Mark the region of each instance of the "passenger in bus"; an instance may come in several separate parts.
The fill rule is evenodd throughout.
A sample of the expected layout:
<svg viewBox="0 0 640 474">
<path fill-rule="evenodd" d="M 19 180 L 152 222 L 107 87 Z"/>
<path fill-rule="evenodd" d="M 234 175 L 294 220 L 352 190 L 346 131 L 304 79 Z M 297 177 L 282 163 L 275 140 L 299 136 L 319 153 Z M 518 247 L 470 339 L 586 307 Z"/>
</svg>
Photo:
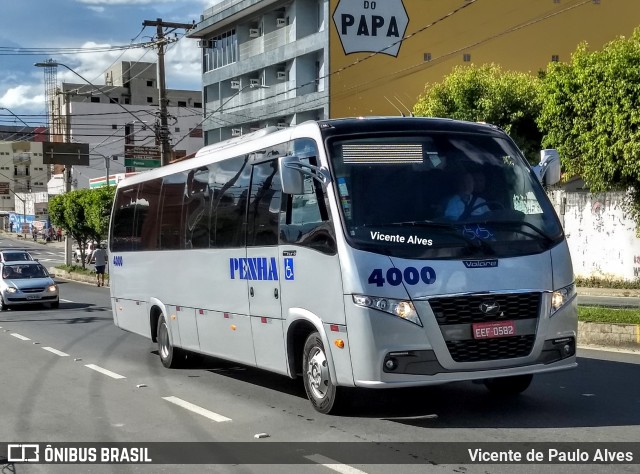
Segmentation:
<svg viewBox="0 0 640 474">
<path fill-rule="evenodd" d="M 445 217 L 450 219 L 459 220 L 463 220 L 471 216 L 482 215 L 490 210 L 486 203 L 485 199 L 479 196 L 475 190 L 475 183 L 474 176 L 469 172 L 464 172 L 457 183 L 458 187 L 458 192 L 449 199 L 445 211 Z"/>
</svg>

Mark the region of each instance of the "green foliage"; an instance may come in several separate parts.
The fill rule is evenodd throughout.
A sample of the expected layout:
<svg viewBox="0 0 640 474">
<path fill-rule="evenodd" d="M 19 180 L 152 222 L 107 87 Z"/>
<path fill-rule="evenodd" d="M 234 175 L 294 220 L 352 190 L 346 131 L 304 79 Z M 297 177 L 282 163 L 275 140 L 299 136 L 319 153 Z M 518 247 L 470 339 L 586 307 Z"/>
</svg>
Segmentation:
<svg viewBox="0 0 640 474">
<path fill-rule="evenodd" d="M 461 120 L 487 122 L 503 128 L 514 140 L 531 163 L 538 163 L 542 136 L 535 122 L 542 106 L 540 100 L 540 79 L 530 74 L 503 70 L 493 63 L 480 66 L 458 66 L 440 83 L 426 85 L 424 93 L 413 108 L 414 115 L 419 116 L 445 117 Z"/>
<path fill-rule="evenodd" d="M 61 228 L 79 244 L 84 268 L 85 256 L 85 249 L 88 242 L 93 241 L 99 242 L 106 238 L 109 222 L 109 217 L 116 188 L 109 187 L 93 189 L 80 189 L 52 197 L 49 202 L 49 216 L 53 225 Z"/>
<path fill-rule="evenodd" d="M 586 322 L 592 322 L 618 324 L 640 324 L 640 313 L 637 309 L 619 308 L 589 307 L 578 306 L 578 320 Z"/>
<path fill-rule="evenodd" d="M 551 63 L 542 81 L 543 106 L 538 123 L 544 134 L 543 143 L 545 147 L 558 148 L 566 174 L 581 176 L 591 191 L 598 192 L 633 189 L 630 210 L 638 223 L 640 215 L 640 29 L 636 29 L 630 38 L 619 38 L 607 44 L 599 51 L 589 51 L 587 44 L 581 44 L 573 54 L 569 63 Z"/>
<path fill-rule="evenodd" d="M 632 281 L 624 280 L 617 278 L 589 277 L 590 278 L 576 277 L 576 286 L 580 287 L 599 288 L 624 289 L 640 289 L 640 279 L 636 279 Z"/>
</svg>

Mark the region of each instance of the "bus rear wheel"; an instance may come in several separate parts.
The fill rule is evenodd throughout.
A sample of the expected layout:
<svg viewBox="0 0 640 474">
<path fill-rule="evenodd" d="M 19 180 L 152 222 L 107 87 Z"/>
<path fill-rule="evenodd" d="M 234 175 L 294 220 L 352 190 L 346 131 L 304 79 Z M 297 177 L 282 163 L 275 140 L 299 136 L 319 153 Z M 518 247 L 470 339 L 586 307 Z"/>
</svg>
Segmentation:
<svg viewBox="0 0 640 474">
<path fill-rule="evenodd" d="M 520 394 L 528 388 L 533 378 L 533 374 L 527 374 L 525 375 L 512 376 L 489 379 L 485 380 L 484 383 L 488 390 L 492 393 L 503 396 L 514 396 Z"/>
<path fill-rule="evenodd" d="M 168 328 L 165 316 L 161 314 L 158 322 L 157 333 L 157 343 L 159 356 L 163 365 L 168 368 L 175 368 L 179 367 L 180 363 L 183 359 L 180 349 L 173 347 L 171 342 Z"/>
<path fill-rule="evenodd" d="M 303 379 L 305 391 L 315 410 L 324 414 L 335 413 L 339 410 L 338 397 L 338 388 L 333 383 L 330 376 L 329 366 L 323 344 L 318 332 L 313 332 L 307 337 L 303 351 Z"/>
</svg>

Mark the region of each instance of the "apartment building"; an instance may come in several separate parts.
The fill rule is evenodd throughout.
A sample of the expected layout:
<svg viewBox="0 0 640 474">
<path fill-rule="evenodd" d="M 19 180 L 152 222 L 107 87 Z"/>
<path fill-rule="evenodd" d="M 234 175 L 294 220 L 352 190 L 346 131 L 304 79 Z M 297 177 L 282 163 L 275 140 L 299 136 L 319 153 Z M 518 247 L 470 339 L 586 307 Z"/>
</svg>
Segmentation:
<svg viewBox="0 0 640 474">
<path fill-rule="evenodd" d="M 11 215 L 11 220 L 4 220 L 5 228 L 11 222 L 14 226 L 13 230 L 18 230 L 21 222 L 32 222 L 41 219 L 46 221 L 48 201 L 47 184 L 51 176 L 49 165 L 43 164 L 43 143 L 31 141 L 0 141 L 0 216 L 5 217 Z"/>
<path fill-rule="evenodd" d="M 105 72 L 105 85 L 62 83 L 51 97 L 49 104 L 51 141 L 89 143 L 90 166 L 73 166 L 72 187 L 77 188 L 88 188 L 91 179 L 113 174 L 136 171 L 142 171 L 160 166 L 158 89 L 156 67 L 155 63 L 120 61 Z M 176 159 L 194 153 L 203 146 L 201 122 L 202 118 L 202 92 L 198 91 L 167 89 L 166 94 L 168 101 L 168 131 L 170 144 L 177 144 L 172 150 L 172 158 Z"/>
<path fill-rule="evenodd" d="M 328 30 L 328 2 L 324 0 L 297 0 L 287 2 L 268 0 L 227 0 L 218 3 L 205 11 L 196 27 L 188 33 L 191 38 L 198 38 L 202 51 L 203 85 L 205 121 L 203 125 L 206 145 L 268 126 L 285 127 L 308 120 L 329 118 L 327 64 L 329 43 Z"/>
<path fill-rule="evenodd" d="M 638 25 L 640 2 L 631 0 L 424 0 L 218 0 L 202 14 L 199 23 L 187 34 L 201 45 L 205 121 L 203 126 L 206 145 L 270 125 L 283 127 L 310 119 L 373 115 L 408 115 L 428 84 L 441 81 L 457 65 L 495 63 L 506 69 L 536 74 L 553 61 L 567 61 L 580 43 L 585 41 L 594 51 L 620 35 L 629 36 Z"/>
</svg>

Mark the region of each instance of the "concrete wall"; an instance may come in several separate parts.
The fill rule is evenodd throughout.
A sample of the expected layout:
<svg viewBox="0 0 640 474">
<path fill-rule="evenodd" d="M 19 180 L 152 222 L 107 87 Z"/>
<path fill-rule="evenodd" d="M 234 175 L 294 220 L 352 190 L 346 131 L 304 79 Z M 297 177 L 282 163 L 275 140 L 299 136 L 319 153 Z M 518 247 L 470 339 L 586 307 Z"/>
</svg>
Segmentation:
<svg viewBox="0 0 640 474">
<path fill-rule="evenodd" d="M 636 224 L 625 212 L 624 204 L 626 193 L 620 192 L 595 194 L 580 192 L 553 191 L 550 195 L 564 226 L 576 276 L 585 277 L 597 277 L 633 280 L 640 277 L 640 240 L 636 236 Z"/>
</svg>

